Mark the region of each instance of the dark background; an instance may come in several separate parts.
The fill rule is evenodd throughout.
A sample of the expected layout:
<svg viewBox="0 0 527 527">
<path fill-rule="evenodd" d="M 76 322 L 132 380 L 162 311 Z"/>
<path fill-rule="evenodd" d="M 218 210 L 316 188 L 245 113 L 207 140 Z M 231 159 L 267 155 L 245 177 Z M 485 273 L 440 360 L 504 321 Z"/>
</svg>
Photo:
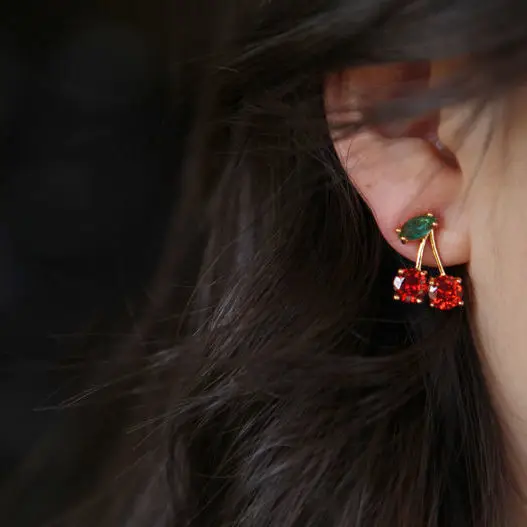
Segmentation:
<svg viewBox="0 0 527 527">
<path fill-rule="evenodd" d="M 18 510 L 16 525 L 36 525 L 70 483 L 62 477 L 75 454 L 75 425 L 66 424 L 71 412 L 60 408 L 61 403 L 81 388 L 80 371 L 86 341 L 96 342 L 98 329 L 109 327 L 107 321 L 133 315 L 146 288 L 159 252 L 171 202 L 177 189 L 174 178 L 180 136 L 172 108 L 170 68 L 166 68 L 166 35 L 160 30 L 164 7 L 151 1 L 145 9 L 141 2 L 12 2 L 0 15 L 0 489 L 3 497 L 23 493 L 27 510 Z M 53 444 L 46 452 L 46 473 L 22 492 L 26 470 L 38 461 L 44 444 Z"/>
</svg>

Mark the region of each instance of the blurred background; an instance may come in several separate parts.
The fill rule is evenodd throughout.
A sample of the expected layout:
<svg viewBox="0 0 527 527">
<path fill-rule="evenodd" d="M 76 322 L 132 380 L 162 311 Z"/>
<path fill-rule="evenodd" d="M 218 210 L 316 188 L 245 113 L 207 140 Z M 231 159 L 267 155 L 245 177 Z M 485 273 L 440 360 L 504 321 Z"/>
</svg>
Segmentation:
<svg viewBox="0 0 527 527">
<path fill-rule="evenodd" d="M 2 515 L 14 525 L 40 525 L 57 501 L 79 484 L 70 474 L 80 443 L 70 411 L 60 408 L 62 402 L 82 389 L 78 365 L 89 358 L 82 353 L 103 333 L 108 319 L 133 318 L 160 250 L 167 218 L 177 187 L 176 168 L 182 133 L 172 104 L 170 62 L 167 58 L 171 34 L 162 28 L 169 23 L 163 2 L 112 1 L 15 1 L 1 9 L 0 28 L 0 490 Z"/>
</svg>

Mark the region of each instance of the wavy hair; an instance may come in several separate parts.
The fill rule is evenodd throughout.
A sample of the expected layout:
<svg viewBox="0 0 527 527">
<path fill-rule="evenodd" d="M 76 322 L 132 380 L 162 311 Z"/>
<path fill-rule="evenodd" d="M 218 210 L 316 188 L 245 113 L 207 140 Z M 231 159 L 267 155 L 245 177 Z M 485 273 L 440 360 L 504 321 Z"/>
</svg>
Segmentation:
<svg viewBox="0 0 527 527">
<path fill-rule="evenodd" d="M 391 277 L 400 262 L 381 237 L 369 211 L 348 180 L 334 152 L 323 104 L 323 85 L 327 74 L 365 65 L 469 57 L 464 71 L 439 89 L 415 93 L 375 108 L 368 116 L 377 121 L 412 115 L 471 97 L 484 102 L 521 82 L 527 71 L 527 5 L 524 0 L 222 0 L 195 0 L 168 7 L 164 23 L 168 43 L 175 105 L 184 118 L 185 142 L 181 164 L 173 169 L 181 183 L 158 272 L 152 285 L 152 299 L 131 338 L 116 349 L 114 366 L 98 384 L 122 394 L 123 418 L 86 496 L 63 514 L 65 525 L 215 527 L 455 527 L 504 525 L 512 481 L 505 458 L 504 435 L 496 416 L 470 326 L 470 298 L 464 311 L 432 314 L 390 302 Z M 345 133 L 355 133 L 355 123 Z"/>
</svg>

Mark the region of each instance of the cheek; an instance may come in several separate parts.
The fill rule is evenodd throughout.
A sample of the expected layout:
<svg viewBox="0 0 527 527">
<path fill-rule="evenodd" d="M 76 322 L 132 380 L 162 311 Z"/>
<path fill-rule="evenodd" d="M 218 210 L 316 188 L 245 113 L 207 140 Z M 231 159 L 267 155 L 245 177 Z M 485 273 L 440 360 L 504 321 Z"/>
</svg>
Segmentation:
<svg viewBox="0 0 527 527">
<path fill-rule="evenodd" d="M 501 190 L 489 184 L 481 185 L 474 192 L 474 197 L 470 199 L 474 204 L 471 221 L 472 256 L 469 267 L 473 292 L 471 310 L 483 349 L 493 375 L 493 387 L 509 409 L 523 414 L 526 409 L 522 406 L 527 399 L 527 386 L 525 379 L 527 368 L 527 354 L 525 350 L 525 335 L 527 316 L 527 282 L 525 275 L 527 260 L 527 239 L 525 227 L 527 220 L 527 188 L 510 185 L 504 186 Z M 487 173 L 481 173 L 482 179 L 486 177 Z"/>
</svg>

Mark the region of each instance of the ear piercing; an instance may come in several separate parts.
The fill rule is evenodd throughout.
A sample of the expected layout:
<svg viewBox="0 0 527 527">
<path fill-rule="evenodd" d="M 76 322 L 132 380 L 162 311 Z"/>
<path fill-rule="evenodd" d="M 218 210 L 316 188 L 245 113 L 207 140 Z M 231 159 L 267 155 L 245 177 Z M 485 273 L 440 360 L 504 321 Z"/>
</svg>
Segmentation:
<svg viewBox="0 0 527 527">
<path fill-rule="evenodd" d="M 415 241 L 420 241 L 414 268 L 400 269 L 393 282 L 395 294 L 394 299 L 402 302 L 419 304 L 423 303 L 428 295 L 429 305 L 434 308 L 441 310 L 450 310 L 463 304 L 463 293 L 462 278 L 447 275 L 442 264 L 437 247 L 435 237 L 435 230 L 440 226 L 434 214 L 428 214 L 411 218 L 401 228 L 395 229 L 403 245 Z M 428 272 L 422 270 L 422 262 L 425 249 L 429 241 L 439 272 L 439 276 L 428 279 Z"/>
</svg>

